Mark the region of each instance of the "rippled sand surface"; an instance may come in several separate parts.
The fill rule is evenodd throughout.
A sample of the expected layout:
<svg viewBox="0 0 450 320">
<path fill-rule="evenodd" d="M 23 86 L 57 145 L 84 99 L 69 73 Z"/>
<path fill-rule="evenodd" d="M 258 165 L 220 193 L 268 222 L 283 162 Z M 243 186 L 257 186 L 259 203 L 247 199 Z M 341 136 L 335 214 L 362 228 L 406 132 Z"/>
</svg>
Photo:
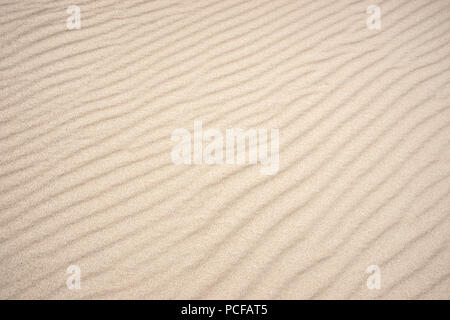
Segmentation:
<svg viewBox="0 0 450 320">
<path fill-rule="evenodd" d="M 450 2 L 446 0 L 336 0 L 216 0 L 180 1 L 105 0 L 37 1 L 5 0 L 0 5 L 0 298 L 5 299 L 125 299 L 129 298 L 162 299 L 450 299 Z M 256 165 L 173 165 L 171 133 L 179 127 L 192 131 L 195 119 L 203 121 L 203 127 L 224 131 L 228 128 L 279 128 L 280 170 L 273 176 L 261 175 Z M 373 4 L 381 7 L 381 29 L 368 29 L 366 8 Z M 81 289 L 68 290 L 66 269 L 73 264 L 81 270 Z M 68 6 L 77 5 L 81 10 L 81 29 L 67 30 Z M 366 269 L 374 264 L 380 269 L 380 289 L 369 290 Z"/>
</svg>

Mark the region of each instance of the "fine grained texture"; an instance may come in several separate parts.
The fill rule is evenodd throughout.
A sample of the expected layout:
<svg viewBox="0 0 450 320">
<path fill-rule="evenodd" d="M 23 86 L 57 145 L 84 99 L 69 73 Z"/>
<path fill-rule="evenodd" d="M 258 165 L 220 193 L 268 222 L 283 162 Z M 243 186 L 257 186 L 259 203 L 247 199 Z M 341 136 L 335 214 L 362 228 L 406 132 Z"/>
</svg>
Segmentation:
<svg viewBox="0 0 450 320">
<path fill-rule="evenodd" d="M 3 0 L 0 5 L 0 214 L 0 297 L 4 299 L 175 298 L 372 299 L 450 299 L 450 105 L 450 2 L 446 0 L 253 0 L 145 1 L 95 0 Z M 261 175 L 258 165 L 175 165 L 171 159 L 171 132 L 180 127 L 192 132 L 195 119 L 203 121 L 203 127 L 224 131 L 228 128 L 279 128 L 280 167 L 276 175 Z M 77 265 L 81 271 L 81 290 L 67 289 L 68 266 Z M 366 268 L 377 265 L 381 275 L 381 289 L 368 290 Z M 69 30 L 66 24 L 70 4 L 81 8 L 81 28 Z M 381 8 L 381 29 L 369 29 L 367 8 L 373 4 Z"/>
</svg>

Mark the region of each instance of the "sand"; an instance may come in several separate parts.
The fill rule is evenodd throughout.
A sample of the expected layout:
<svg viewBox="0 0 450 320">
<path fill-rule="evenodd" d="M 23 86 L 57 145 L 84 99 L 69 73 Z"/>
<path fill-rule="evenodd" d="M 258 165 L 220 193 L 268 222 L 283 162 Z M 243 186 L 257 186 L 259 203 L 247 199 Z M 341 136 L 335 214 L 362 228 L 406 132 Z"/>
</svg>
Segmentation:
<svg viewBox="0 0 450 320">
<path fill-rule="evenodd" d="M 36 1 L 4 0 L 0 5 L 0 299 L 450 299 L 450 4 L 448 0 L 335 0 L 267 0 L 131 1 L 105 0 Z M 192 131 L 195 120 L 203 121 L 203 127 L 225 131 L 229 128 L 279 129 L 279 170 L 274 175 L 262 175 L 257 164 L 176 165 L 171 161 L 172 131 L 181 128 Z M 381 29 L 368 28 L 369 5 L 381 8 Z M 80 7 L 81 28 L 68 29 L 68 6 Z M 71 265 L 80 270 L 79 290 L 74 285 Z"/>
</svg>

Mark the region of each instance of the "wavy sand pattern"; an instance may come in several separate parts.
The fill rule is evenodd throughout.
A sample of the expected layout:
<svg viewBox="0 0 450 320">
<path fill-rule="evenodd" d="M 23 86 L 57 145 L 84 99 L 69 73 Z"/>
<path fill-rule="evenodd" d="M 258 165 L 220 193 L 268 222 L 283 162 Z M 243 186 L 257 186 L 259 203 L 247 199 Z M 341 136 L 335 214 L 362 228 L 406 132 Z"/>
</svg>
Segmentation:
<svg viewBox="0 0 450 320">
<path fill-rule="evenodd" d="M 4 299 L 45 298 L 161 298 L 358 299 L 367 298 L 450 299 L 450 2 L 446 0 L 263 0 L 133 1 L 105 0 L 35 1 L 5 0 L 0 5 L 0 126 L 0 297 Z M 209 128 L 280 128 L 280 168 L 276 175 L 264 177 L 254 165 L 174 165 L 171 160 L 171 132 L 177 128 L 191 129 L 196 119 Z M 381 8 L 381 30 L 368 30 L 366 8 L 373 3 Z M 76 264 L 81 270 L 81 290 L 66 289 L 67 266 Z M 66 24 L 68 5 L 81 7 L 81 30 L 68 30 Z M 377 264 L 381 272 L 381 289 L 368 290 L 366 267 Z"/>
</svg>

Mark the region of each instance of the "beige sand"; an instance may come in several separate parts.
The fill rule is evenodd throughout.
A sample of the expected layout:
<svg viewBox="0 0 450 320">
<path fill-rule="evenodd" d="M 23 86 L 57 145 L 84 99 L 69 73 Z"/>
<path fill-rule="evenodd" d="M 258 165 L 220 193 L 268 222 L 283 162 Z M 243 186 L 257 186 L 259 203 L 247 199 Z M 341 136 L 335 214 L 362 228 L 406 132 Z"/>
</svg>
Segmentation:
<svg viewBox="0 0 450 320">
<path fill-rule="evenodd" d="M 309 0 L 226 0 L 170 1 L 71 0 L 67 1 L 4 0 L 0 4 L 0 82 L 1 87 L 0 142 L 0 297 L 4 299 L 172 298 L 373 299 L 450 299 L 450 107 L 450 4 L 448 0 Z M 280 169 L 275 176 L 261 176 L 256 165 L 175 166 L 171 160 L 171 132 L 178 127 L 192 130 L 194 120 L 201 120 L 208 128 L 280 128 Z M 81 7 L 81 30 L 68 30 L 66 9 L 70 4 Z M 81 270 L 81 290 L 68 290 L 66 268 L 76 264 Z M 366 25 L 368 5 L 381 7 L 381 30 L 370 30 Z M 381 289 L 368 290 L 366 268 L 377 264 L 381 273 Z"/>
</svg>

